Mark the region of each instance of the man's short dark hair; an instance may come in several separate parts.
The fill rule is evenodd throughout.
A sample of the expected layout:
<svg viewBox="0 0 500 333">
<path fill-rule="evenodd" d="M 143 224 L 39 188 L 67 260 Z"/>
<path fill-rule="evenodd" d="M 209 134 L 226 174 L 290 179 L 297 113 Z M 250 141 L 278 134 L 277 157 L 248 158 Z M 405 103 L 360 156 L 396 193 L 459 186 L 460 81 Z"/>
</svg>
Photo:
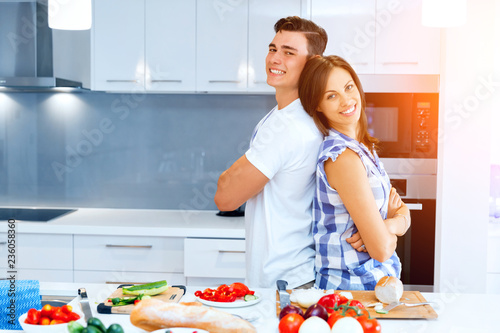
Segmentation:
<svg viewBox="0 0 500 333">
<path fill-rule="evenodd" d="M 276 33 L 282 31 L 303 32 L 308 42 L 308 55 L 311 56 L 318 55 L 322 55 L 325 50 L 328 39 L 326 31 L 322 28 L 313 22 L 309 20 L 295 16 L 288 16 L 290 17 L 283 18 L 277 21 L 274 27 Z"/>
</svg>

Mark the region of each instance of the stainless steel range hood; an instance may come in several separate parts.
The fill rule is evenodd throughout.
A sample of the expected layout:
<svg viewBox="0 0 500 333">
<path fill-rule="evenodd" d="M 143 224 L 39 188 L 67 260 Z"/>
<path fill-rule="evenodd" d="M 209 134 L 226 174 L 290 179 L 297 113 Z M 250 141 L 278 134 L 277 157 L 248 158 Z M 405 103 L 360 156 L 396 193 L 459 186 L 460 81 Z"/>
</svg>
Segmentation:
<svg viewBox="0 0 500 333">
<path fill-rule="evenodd" d="M 27 0 L 23 1 L 14 0 L 8 1 L 0 0 L 0 91 L 16 92 L 41 91 L 81 91 L 81 83 L 53 77 L 52 42 L 52 30 L 48 27 L 47 0 L 31 1 Z"/>
</svg>

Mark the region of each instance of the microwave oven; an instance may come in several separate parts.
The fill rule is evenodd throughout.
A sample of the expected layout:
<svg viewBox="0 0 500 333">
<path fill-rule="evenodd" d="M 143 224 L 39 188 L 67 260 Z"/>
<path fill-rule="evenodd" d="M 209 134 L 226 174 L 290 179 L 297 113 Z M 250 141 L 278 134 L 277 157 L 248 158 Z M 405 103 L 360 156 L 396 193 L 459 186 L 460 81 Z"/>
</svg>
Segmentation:
<svg viewBox="0 0 500 333">
<path fill-rule="evenodd" d="M 380 157 L 391 158 L 437 158 L 438 124 L 438 115 L 439 93 L 390 93 L 365 93 L 366 103 L 366 112 L 369 133 L 380 141 L 378 153 Z"/>
</svg>

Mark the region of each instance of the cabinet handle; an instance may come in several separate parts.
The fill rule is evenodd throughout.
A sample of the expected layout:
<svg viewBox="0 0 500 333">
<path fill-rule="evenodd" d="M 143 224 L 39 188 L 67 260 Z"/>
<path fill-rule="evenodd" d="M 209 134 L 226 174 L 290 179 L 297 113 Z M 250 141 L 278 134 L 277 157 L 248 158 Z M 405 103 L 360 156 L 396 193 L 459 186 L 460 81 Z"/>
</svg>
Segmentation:
<svg viewBox="0 0 500 333">
<path fill-rule="evenodd" d="M 383 65 L 418 65 L 418 61 L 414 61 L 416 62 L 382 62 Z"/>
<path fill-rule="evenodd" d="M 237 83 L 237 84 L 241 82 L 242 81 L 232 80 L 210 80 L 207 82 L 212 83 Z"/>
<path fill-rule="evenodd" d="M 254 80 L 254 83 L 257 84 L 267 84 L 267 81 L 258 81 Z"/>
<path fill-rule="evenodd" d="M 407 206 L 409 210 L 422 210 L 423 208 L 421 203 L 407 203 L 406 206 Z"/>
<path fill-rule="evenodd" d="M 105 281 L 105 284 L 112 284 L 127 285 L 144 284 L 148 282 L 138 282 L 122 281 Z"/>
<path fill-rule="evenodd" d="M 1 242 L 0 241 L 0 245 L 5 245 L 8 243 L 5 241 Z"/>
<path fill-rule="evenodd" d="M 106 247 L 113 248 L 148 248 L 148 249 L 152 248 L 152 245 L 120 245 L 110 244 L 106 244 Z"/>
<path fill-rule="evenodd" d="M 246 252 L 244 251 L 238 251 L 222 250 L 217 251 L 220 253 L 234 253 L 243 254 Z"/>
<path fill-rule="evenodd" d="M 182 80 L 152 80 L 150 81 L 154 83 L 161 82 L 169 82 L 178 83 L 182 83 Z"/>
<path fill-rule="evenodd" d="M 139 80 L 106 80 L 106 82 L 111 83 L 139 83 Z"/>
</svg>

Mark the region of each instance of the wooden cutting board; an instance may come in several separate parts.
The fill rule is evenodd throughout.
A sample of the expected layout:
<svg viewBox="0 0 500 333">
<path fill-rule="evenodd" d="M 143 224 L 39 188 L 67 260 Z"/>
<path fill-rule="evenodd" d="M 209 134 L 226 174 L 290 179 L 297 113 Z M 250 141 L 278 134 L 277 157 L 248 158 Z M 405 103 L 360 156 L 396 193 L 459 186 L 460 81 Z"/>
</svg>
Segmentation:
<svg viewBox="0 0 500 333">
<path fill-rule="evenodd" d="M 103 303 L 98 304 L 97 309 L 98 313 L 109 314 L 130 314 L 133 309 L 134 309 L 135 305 L 131 304 L 122 306 L 112 306 L 112 303 L 108 300 L 112 298 L 118 297 L 122 298 L 127 297 L 136 297 L 133 295 L 124 295 L 122 292 L 122 287 L 131 286 L 129 285 L 121 285 L 110 295 L 106 299 Z M 186 291 L 186 286 L 170 286 L 167 290 L 160 294 L 152 296 L 150 297 L 167 302 L 173 302 L 177 303 L 182 297 Z"/>
<path fill-rule="evenodd" d="M 431 305 L 425 305 L 412 307 L 408 307 L 404 305 L 401 305 L 391 310 L 386 314 L 376 313 L 373 307 L 367 309 L 372 318 L 385 319 L 436 319 L 438 316 Z M 369 304 L 379 302 L 376 298 L 374 291 L 348 291 L 353 295 L 353 299 L 360 301 L 365 306 Z M 412 303 L 427 302 L 419 291 L 404 291 L 401 300 L 403 302 Z M 277 290 L 276 303 L 276 309 L 278 318 L 281 310 L 280 305 L 280 297 Z M 297 303 L 291 302 L 291 304 L 299 306 Z M 292 290 L 286 290 L 291 294 Z M 305 312 L 307 310 L 301 307 Z"/>
</svg>

